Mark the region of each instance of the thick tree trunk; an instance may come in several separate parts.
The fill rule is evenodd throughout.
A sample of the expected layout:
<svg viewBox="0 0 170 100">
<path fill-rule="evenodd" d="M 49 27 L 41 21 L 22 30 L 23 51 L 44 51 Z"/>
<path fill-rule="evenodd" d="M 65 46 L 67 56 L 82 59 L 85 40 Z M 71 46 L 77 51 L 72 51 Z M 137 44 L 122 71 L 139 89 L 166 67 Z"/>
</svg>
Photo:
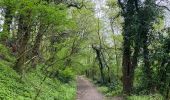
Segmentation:
<svg viewBox="0 0 170 100">
<path fill-rule="evenodd" d="M 123 90 L 125 94 L 130 94 L 132 90 L 133 84 L 133 74 L 131 72 L 132 68 L 130 56 L 131 55 L 130 46 L 130 40 L 126 37 L 124 37 L 123 50 L 123 60 L 122 64 L 123 70 L 122 68 L 123 75 L 123 79 L 122 77 L 123 81 L 122 79 L 123 83 Z"/>
<path fill-rule="evenodd" d="M 123 57 L 123 91 L 126 92 L 124 93 L 129 95 L 132 91 L 133 87 L 134 76 L 134 72 L 138 62 L 138 56 L 140 47 L 137 42 L 135 45 L 134 52 L 132 58 L 131 56 L 130 45 L 130 41 L 127 39 L 124 40 L 127 42 L 124 42 L 124 46 Z"/>
<path fill-rule="evenodd" d="M 135 55 L 138 55 L 138 49 L 139 48 L 135 47 L 136 50 L 134 50 L 134 54 L 133 55 L 135 56 L 132 56 L 131 48 L 132 44 L 131 45 L 132 40 L 130 40 L 135 38 L 132 38 L 132 36 L 135 32 L 134 28 L 133 27 L 135 26 L 132 26 L 135 20 L 134 16 L 135 14 L 135 4 L 134 6 L 135 0 L 128 0 L 125 9 L 123 6 L 120 0 L 119 1 L 119 3 L 122 8 L 123 12 L 124 20 L 125 21 L 123 39 L 124 39 L 123 46 L 123 54 L 122 65 L 123 79 L 122 77 L 123 85 L 123 92 L 128 95 L 130 95 L 132 91 L 133 87 L 134 75 L 135 66 L 137 65 L 137 56 Z"/>
</svg>

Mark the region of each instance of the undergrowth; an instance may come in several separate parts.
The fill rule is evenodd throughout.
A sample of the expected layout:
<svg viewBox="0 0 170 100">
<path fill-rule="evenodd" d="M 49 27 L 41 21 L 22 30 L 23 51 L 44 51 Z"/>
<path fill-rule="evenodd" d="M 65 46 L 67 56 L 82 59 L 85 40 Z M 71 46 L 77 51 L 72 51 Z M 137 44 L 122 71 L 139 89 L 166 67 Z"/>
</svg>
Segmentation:
<svg viewBox="0 0 170 100">
<path fill-rule="evenodd" d="M 164 100 L 162 96 L 159 94 L 151 94 L 149 95 L 139 95 L 141 96 L 134 95 L 127 97 L 127 100 Z"/>
<path fill-rule="evenodd" d="M 4 58 L 8 59 L 7 61 L 3 59 L 0 59 L 0 100 L 75 100 L 76 90 L 76 85 L 74 80 L 69 81 L 71 82 L 65 83 L 60 81 L 56 78 L 51 78 L 46 76 L 41 70 L 41 66 L 39 66 L 34 70 L 23 75 L 23 77 L 22 77 L 17 73 L 13 70 L 12 66 L 11 66 L 15 59 L 8 53 L 8 50 L 1 45 L 0 46 L 0 54 L 4 54 Z M 10 63 L 9 61 L 10 59 Z"/>
</svg>

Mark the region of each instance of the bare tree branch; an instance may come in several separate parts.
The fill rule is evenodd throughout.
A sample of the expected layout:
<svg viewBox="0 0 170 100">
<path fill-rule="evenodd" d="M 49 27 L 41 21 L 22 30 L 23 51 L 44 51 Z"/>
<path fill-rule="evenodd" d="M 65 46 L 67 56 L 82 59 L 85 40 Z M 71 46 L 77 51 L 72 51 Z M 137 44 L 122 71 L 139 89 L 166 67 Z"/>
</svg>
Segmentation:
<svg viewBox="0 0 170 100">
<path fill-rule="evenodd" d="M 156 6 L 164 9 L 168 11 L 170 11 L 170 8 L 166 7 L 168 6 L 158 5 L 156 3 Z"/>
</svg>

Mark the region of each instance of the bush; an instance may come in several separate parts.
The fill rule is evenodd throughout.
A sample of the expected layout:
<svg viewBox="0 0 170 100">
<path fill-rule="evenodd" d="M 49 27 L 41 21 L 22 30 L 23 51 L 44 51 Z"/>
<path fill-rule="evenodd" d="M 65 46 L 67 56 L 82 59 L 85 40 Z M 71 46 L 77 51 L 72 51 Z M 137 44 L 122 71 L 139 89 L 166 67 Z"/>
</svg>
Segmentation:
<svg viewBox="0 0 170 100">
<path fill-rule="evenodd" d="M 122 89 L 120 85 L 121 84 L 118 84 L 113 87 L 115 88 L 111 88 L 108 86 L 104 86 L 98 87 L 98 90 L 104 94 L 108 97 L 111 97 L 116 95 L 120 95 L 122 91 Z"/>
<path fill-rule="evenodd" d="M 126 99 L 129 100 L 164 100 L 163 97 L 159 94 L 153 94 L 155 95 L 150 95 L 136 96 L 137 95 L 130 96 Z"/>
<path fill-rule="evenodd" d="M 66 69 L 62 71 L 60 69 L 59 74 L 59 76 L 58 76 L 61 81 L 64 82 L 68 83 L 69 82 L 72 80 L 74 80 L 75 76 L 75 74 L 71 68 L 66 68 Z"/>
<path fill-rule="evenodd" d="M 10 50 L 4 46 L 5 45 L 0 44 L 0 59 L 2 59 L 12 63 L 15 61 L 15 57 L 11 55 Z"/>
<path fill-rule="evenodd" d="M 102 87 L 98 87 L 98 90 L 103 93 L 105 94 L 109 92 L 109 88 L 105 86 L 100 86 Z"/>
</svg>

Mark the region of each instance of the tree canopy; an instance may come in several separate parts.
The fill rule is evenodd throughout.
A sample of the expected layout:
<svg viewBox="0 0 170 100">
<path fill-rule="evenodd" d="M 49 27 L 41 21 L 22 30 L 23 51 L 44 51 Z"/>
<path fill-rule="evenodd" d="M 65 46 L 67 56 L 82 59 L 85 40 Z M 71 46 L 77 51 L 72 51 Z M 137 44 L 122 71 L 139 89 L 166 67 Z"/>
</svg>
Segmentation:
<svg viewBox="0 0 170 100">
<path fill-rule="evenodd" d="M 76 98 L 76 80 L 77 76 L 84 75 L 93 81 L 102 93 L 109 97 L 119 96 L 129 100 L 170 100 L 170 28 L 168 23 L 169 15 L 169 0 L 106 0 L 102 1 L 98 0 L 0 0 L 0 83 L 0 99 L 7 100 L 13 99 L 22 100 L 75 100 Z"/>
</svg>

